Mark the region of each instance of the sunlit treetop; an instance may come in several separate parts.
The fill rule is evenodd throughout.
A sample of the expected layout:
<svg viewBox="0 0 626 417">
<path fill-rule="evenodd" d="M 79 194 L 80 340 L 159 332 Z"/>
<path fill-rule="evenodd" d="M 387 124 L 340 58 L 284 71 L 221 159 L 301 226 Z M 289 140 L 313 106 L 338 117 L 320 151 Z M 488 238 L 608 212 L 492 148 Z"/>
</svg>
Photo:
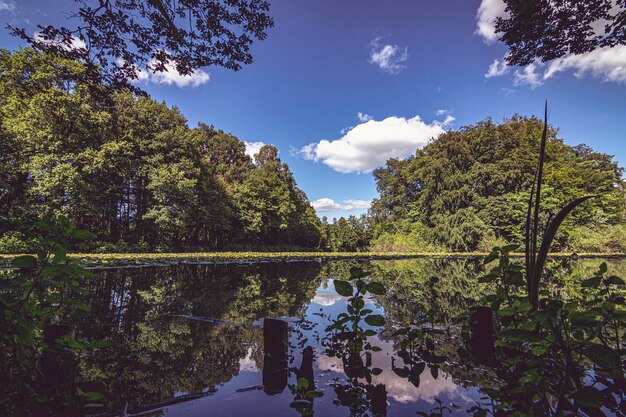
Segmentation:
<svg viewBox="0 0 626 417">
<path fill-rule="evenodd" d="M 254 41 L 266 39 L 268 29 L 273 26 L 273 20 L 269 13 L 269 3 L 265 0 L 76 0 L 79 4 L 78 9 L 72 12 L 70 21 L 76 24 L 71 27 L 67 26 L 38 25 L 40 30 L 34 34 L 28 34 L 24 29 L 9 26 L 13 34 L 25 40 L 37 50 L 56 53 L 66 58 L 81 60 L 104 72 L 107 78 L 118 83 L 139 78 L 143 67 L 153 72 L 163 72 L 174 69 L 183 75 L 187 75 L 202 67 L 219 66 L 237 71 L 254 60 L 249 50 Z"/>
</svg>

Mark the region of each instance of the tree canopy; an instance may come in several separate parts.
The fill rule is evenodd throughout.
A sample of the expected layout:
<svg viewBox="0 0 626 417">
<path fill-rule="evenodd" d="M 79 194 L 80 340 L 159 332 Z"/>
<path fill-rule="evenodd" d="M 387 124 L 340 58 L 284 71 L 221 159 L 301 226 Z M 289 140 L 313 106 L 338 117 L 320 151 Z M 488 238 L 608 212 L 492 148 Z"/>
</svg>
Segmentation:
<svg viewBox="0 0 626 417">
<path fill-rule="evenodd" d="M 505 0 L 508 17 L 498 17 L 496 24 L 496 33 L 500 34 L 500 39 L 509 46 L 510 51 L 506 58 L 510 65 L 528 65 L 536 59 L 547 61 L 562 57 L 568 54 L 582 54 L 601 47 L 610 47 L 626 44 L 626 3 L 622 0 L 579 0 L 575 1 L 565 0 L 532 0 Z"/>
<path fill-rule="evenodd" d="M 385 166 L 374 171 L 380 197 L 373 202 L 372 213 L 377 224 L 377 236 L 386 233 L 410 233 L 417 229 L 426 241 L 452 250 L 475 250 L 484 241 L 499 239 L 521 242 L 528 197 L 537 162 L 538 146 L 543 126 L 541 121 L 533 117 L 514 116 L 500 124 L 487 120 L 442 135 L 406 160 L 390 159 Z M 585 194 L 599 195 L 576 210 L 559 240 L 561 245 L 567 245 L 568 234 L 575 225 L 608 225 L 624 223 L 625 192 L 622 177 L 623 170 L 610 155 L 599 153 L 585 145 L 569 146 L 563 142 L 555 128 L 550 128 L 542 207 L 547 217 L 568 202 Z"/>
<path fill-rule="evenodd" d="M 269 14 L 269 2 L 265 0 L 116 0 L 109 1 L 93 0 L 77 0 L 80 5 L 70 16 L 77 22 L 74 27 L 39 25 L 39 32 L 29 35 L 24 29 L 10 26 L 13 34 L 25 40 L 36 50 L 54 53 L 65 58 L 84 61 L 92 67 L 91 75 L 104 72 L 118 82 L 137 78 L 141 69 L 157 72 L 176 70 L 185 76 L 202 67 L 215 65 L 238 71 L 241 66 L 252 62 L 250 47 L 255 40 L 266 39 L 268 29 L 273 26 L 273 20 Z"/>
<path fill-rule="evenodd" d="M 178 110 L 147 97 L 109 90 L 103 85 L 101 95 L 82 79 L 86 69 L 81 63 L 28 49 L 12 53 L 0 51 L 0 197 L 2 205 L 0 234 L 12 233 L 21 236 L 34 236 L 33 223 L 37 218 L 63 214 L 83 228 L 93 231 L 101 245 L 116 243 L 148 248 L 171 248 L 194 247 L 220 248 L 244 244 L 252 246 L 296 245 L 302 247 L 317 247 L 320 242 L 320 222 L 303 191 L 299 189 L 288 166 L 280 160 L 276 148 L 267 145 L 260 150 L 254 163 L 246 153 L 245 143 L 233 136 L 206 124 L 191 128 Z"/>
</svg>

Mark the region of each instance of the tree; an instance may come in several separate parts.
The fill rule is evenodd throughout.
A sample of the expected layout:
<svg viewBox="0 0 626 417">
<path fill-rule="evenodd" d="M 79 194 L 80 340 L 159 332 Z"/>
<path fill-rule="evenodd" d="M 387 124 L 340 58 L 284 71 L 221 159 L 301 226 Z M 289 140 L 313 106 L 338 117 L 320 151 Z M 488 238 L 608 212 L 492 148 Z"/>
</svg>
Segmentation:
<svg viewBox="0 0 626 417">
<path fill-rule="evenodd" d="M 319 246 L 320 241 L 320 223 L 304 192 L 298 188 L 288 165 L 280 161 L 276 147 L 263 147 L 255 165 L 245 153 L 245 143 L 233 136 L 205 124 L 192 129 L 179 111 L 148 97 L 93 84 L 83 78 L 86 69 L 84 64 L 53 55 L 26 49 L 16 52 L 0 51 L 0 201 L 3 208 L 0 235 L 7 234 L 12 247 L 24 247 L 14 240 L 20 236 L 33 236 L 32 224 L 38 217 L 63 214 L 82 227 L 93 231 L 98 239 L 93 248 L 129 250 L 157 248 L 227 248 L 239 244 Z"/>
<path fill-rule="evenodd" d="M 241 66 L 252 62 L 250 47 L 255 39 L 262 40 L 266 38 L 268 29 L 273 26 L 273 19 L 268 15 L 269 3 L 264 0 L 78 0 L 81 6 L 71 16 L 78 21 L 75 27 L 39 25 L 40 32 L 32 35 L 19 28 L 9 26 L 13 34 L 25 40 L 36 50 L 51 52 L 63 57 L 87 63 L 92 76 L 99 76 L 99 68 L 116 81 L 125 83 L 126 79 L 137 79 L 144 66 L 150 71 L 161 72 L 176 70 L 181 74 L 186 75 L 201 67 L 215 65 L 238 71 Z"/>
<path fill-rule="evenodd" d="M 446 132 L 404 161 L 392 160 L 374 172 L 380 196 L 372 205 L 372 214 L 377 223 L 375 229 L 378 236 L 393 233 L 411 236 L 416 229 L 431 243 L 455 250 L 475 250 L 484 239 L 502 239 L 520 242 L 530 187 L 536 167 L 536 155 L 544 124 L 537 119 L 515 116 L 498 125 L 488 120 L 454 131 Z M 564 225 L 563 232 L 558 238 L 561 247 L 567 245 L 569 233 L 576 227 L 587 225 L 615 225 L 624 223 L 625 192 L 620 182 L 623 170 L 610 155 L 595 152 L 586 145 L 568 146 L 559 138 L 557 129 L 550 127 L 542 200 L 543 223 L 565 203 L 584 195 L 595 194 L 600 196 L 582 205 Z"/>
<path fill-rule="evenodd" d="M 509 65 L 528 65 L 536 59 L 547 61 L 562 57 L 568 54 L 580 54 L 589 52 L 597 48 L 626 44 L 626 3 L 622 0 L 550 0 L 505 0 L 508 17 L 498 17 L 496 24 L 496 32 L 501 34 L 500 39 L 509 46 L 510 51 L 506 58 Z"/>
</svg>

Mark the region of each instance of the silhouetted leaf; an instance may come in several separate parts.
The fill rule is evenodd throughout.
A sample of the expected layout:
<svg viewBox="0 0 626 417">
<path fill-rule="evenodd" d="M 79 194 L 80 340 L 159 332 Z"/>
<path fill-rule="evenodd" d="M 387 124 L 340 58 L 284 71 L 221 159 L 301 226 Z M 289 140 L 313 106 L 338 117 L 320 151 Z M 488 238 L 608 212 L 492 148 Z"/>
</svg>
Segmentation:
<svg viewBox="0 0 626 417">
<path fill-rule="evenodd" d="M 367 286 L 367 291 L 368 291 L 373 294 L 378 295 L 384 295 L 387 291 L 386 287 L 382 284 L 378 282 L 369 282 Z"/>
<path fill-rule="evenodd" d="M 353 287 L 349 282 L 341 280 L 335 280 L 333 281 L 336 292 L 340 295 L 344 296 L 349 297 L 353 295 Z"/>
<path fill-rule="evenodd" d="M 37 266 L 37 260 L 34 256 L 28 255 L 21 255 L 23 256 L 18 256 L 12 259 L 11 264 L 15 267 L 21 269 L 26 269 L 33 268 Z"/>
<path fill-rule="evenodd" d="M 384 316 L 380 315 L 370 315 L 364 318 L 366 323 L 372 326 L 382 326 L 385 324 L 385 320 Z"/>
</svg>

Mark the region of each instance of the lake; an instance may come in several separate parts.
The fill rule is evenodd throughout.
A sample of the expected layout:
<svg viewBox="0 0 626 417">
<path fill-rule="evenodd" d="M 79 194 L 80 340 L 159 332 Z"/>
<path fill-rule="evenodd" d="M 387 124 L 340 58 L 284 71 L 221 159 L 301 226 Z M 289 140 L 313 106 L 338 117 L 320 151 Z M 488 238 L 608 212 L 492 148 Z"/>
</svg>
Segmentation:
<svg viewBox="0 0 626 417">
<path fill-rule="evenodd" d="M 84 351 L 72 370 L 83 391 L 100 393 L 75 415 L 121 416 L 125 415 L 160 416 L 363 416 L 382 412 L 389 416 L 410 416 L 418 412 L 470 416 L 468 409 L 488 401 L 489 392 L 501 386 L 491 369 L 468 358 L 461 324 L 470 310 L 490 289 L 477 281 L 485 269 L 481 260 L 469 258 L 449 259 L 422 259 L 365 261 L 315 261 L 209 264 L 179 264 L 170 266 L 97 269 L 87 283 L 90 311 L 75 311 L 66 320 L 76 324 L 76 338 L 106 341 L 107 346 Z M 355 269 L 363 271 L 364 280 L 380 282 L 388 289 L 385 295 L 366 294 L 362 308 L 385 317 L 384 325 L 359 324 L 367 333 L 368 353 L 362 355 L 361 364 L 373 371 L 356 375 L 337 349 L 342 336 L 330 327 L 349 309 L 348 297 L 337 294 L 333 279 L 347 280 Z M 560 260 L 549 261 L 547 291 L 565 299 L 575 299 L 580 289 L 578 283 L 594 273 L 602 259 Z M 412 350 L 396 330 L 412 325 L 429 335 L 425 344 Z M 609 273 L 626 277 L 626 260 L 607 260 Z M 311 386 L 297 392 L 298 378 L 309 381 Z M 306 392 L 316 392 L 308 406 L 301 406 Z M 23 397 L 10 400 L 28 402 Z M 375 395 L 372 390 L 383 385 Z"/>
</svg>

